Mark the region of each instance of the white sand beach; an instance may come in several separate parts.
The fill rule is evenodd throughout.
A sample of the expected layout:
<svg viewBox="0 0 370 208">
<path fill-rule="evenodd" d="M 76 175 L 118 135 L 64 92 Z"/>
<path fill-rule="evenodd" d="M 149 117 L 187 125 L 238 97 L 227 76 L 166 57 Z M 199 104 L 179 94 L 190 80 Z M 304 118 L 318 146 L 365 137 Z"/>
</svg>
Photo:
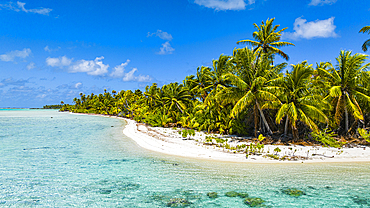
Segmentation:
<svg viewBox="0 0 370 208">
<path fill-rule="evenodd" d="M 211 144 L 205 145 L 204 142 L 206 136 L 211 136 L 201 132 L 196 132 L 195 136 L 184 138 L 177 132 L 181 129 L 153 127 L 149 127 L 129 119 L 123 119 L 128 123 L 123 130 L 124 134 L 134 140 L 140 146 L 146 149 L 170 155 L 193 158 L 220 161 L 251 163 L 305 163 L 328 162 L 370 162 L 370 147 L 365 146 L 349 148 L 336 148 L 316 146 L 304 146 L 294 145 L 290 146 L 276 145 L 265 145 L 260 155 L 250 155 L 247 159 L 245 153 L 230 150 L 223 148 L 217 147 Z M 240 139 L 226 135 L 223 139 L 228 139 L 228 144 L 231 146 L 241 145 Z M 292 160 L 273 159 L 265 155 L 275 155 L 280 158 L 285 156 Z M 273 151 L 278 147 L 281 151 L 279 152 Z M 220 135 L 212 135 L 215 137 L 223 137 Z"/>
</svg>

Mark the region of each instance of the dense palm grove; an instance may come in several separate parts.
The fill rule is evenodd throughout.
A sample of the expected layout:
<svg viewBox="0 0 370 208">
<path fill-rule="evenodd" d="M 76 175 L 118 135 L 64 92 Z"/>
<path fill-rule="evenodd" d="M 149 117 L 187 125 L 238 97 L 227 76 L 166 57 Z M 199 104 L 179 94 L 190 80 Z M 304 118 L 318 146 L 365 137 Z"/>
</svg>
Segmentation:
<svg viewBox="0 0 370 208">
<path fill-rule="evenodd" d="M 292 43 L 280 41 L 281 34 L 286 28 L 278 30 L 279 25 L 273 25 L 274 19 L 269 19 L 260 25 L 254 24 L 256 30 L 253 34 L 254 40 L 241 40 L 236 43 L 249 45 L 253 48 L 235 48 L 231 56 L 221 55 L 217 60 L 213 60 L 212 67 L 201 66 L 197 70 L 196 74 L 188 76 L 180 83 L 171 83 L 160 87 L 155 83 L 145 88 L 145 92 L 127 90 L 107 92 L 97 95 L 86 95 L 81 93 L 79 98 L 74 99 L 74 105 L 65 104 L 61 110 L 79 113 L 89 113 L 121 116 L 154 126 L 170 127 L 174 126 L 224 134 L 235 134 L 256 137 L 260 134 L 267 136 L 273 141 L 281 141 L 308 142 L 317 141 L 331 146 L 350 140 L 354 140 L 366 144 L 369 135 L 366 130 L 370 123 L 370 74 L 367 70 L 370 64 L 366 63 L 368 56 L 363 54 L 354 54 L 349 51 L 340 51 L 335 63 L 323 62 L 314 65 L 304 62 L 289 66 L 285 63 L 275 64 L 274 59 L 276 54 L 288 61 L 288 55 L 281 51 L 280 47 L 293 45 Z M 370 40 L 366 40 L 363 46 L 363 51 L 367 50 Z M 370 27 L 366 26 L 360 32 L 370 32 Z"/>
</svg>

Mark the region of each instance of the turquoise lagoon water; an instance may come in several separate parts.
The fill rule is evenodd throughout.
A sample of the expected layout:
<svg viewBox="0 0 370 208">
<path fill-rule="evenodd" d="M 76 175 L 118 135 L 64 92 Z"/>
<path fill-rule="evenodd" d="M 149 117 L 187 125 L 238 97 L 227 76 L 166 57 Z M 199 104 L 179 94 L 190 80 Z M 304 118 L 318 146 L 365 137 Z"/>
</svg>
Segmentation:
<svg viewBox="0 0 370 208">
<path fill-rule="evenodd" d="M 290 164 L 245 164 L 203 161 L 171 156 L 148 151 L 139 147 L 129 138 L 122 134 L 125 123 L 118 119 L 94 116 L 68 114 L 50 110 L 1 110 L 0 115 L 0 207 L 169 207 L 171 198 L 182 198 L 190 201 L 189 207 L 248 207 L 240 197 L 226 197 L 225 193 L 229 191 L 247 192 L 250 197 L 258 197 L 264 200 L 267 207 L 370 207 L 370 163 Z M 294 188 L 304 191 L 305 195 L 297 197 L 287 195 L 281 190 Z M 206 196 L 210 192 L 217 192 L 219 197 L 213 200 Z"/>
</svg>

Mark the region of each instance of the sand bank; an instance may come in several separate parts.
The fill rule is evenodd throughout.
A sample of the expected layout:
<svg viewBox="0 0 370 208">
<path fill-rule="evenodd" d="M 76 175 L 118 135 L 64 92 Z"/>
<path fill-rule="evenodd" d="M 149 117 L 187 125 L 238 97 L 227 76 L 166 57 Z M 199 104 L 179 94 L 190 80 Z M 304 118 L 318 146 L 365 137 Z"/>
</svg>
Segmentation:
<svg viewBox="0 0 370 208">
<path fill-rule="evenodd" d="M 249 163 L 303 163 L 330 162 L 370 162 L 370 147 L 339 148 L 334 148 L 306 146 L 301 146 L 265 145 L 262 156 L 252 155 L 247 158 L 245 153 L 233 153 L 236 151 L 231 151 L 226 149 L 210 145 L 205 145 L 203 144 L 206 133 L 198 132 L 190 139 L 185 139 L 178 133 L 179 129 L 175 129 L 156 127 L 149 127 L 128 119 L 124 119 L 127 123 L 123 131 L 124 134 L 132 139 L 140 146 L 146 149 L 166 154 L 192 158 L 222 161 Z M 266 157 L 267 154 L 274 155 L 281 157 L 286 156 L 295 158 L 295 161 L 277 160 Z M 228 137 L 230 146 L 236 146 L 239 140 L 232 137 Z M 273 152 L 277 146 L 282 152 Z"/>
</svg>

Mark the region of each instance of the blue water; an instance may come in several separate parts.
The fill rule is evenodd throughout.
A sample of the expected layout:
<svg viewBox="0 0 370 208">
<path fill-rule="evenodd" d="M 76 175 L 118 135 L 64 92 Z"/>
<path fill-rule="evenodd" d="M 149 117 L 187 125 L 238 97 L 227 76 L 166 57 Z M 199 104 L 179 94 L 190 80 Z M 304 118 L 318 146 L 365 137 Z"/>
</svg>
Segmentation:
<svg viewBox="0 0 370 208">
<path fill-rule="evenodd" d="M 370 163 L 290 164 L 242 164 L 196 160 L 165 155 L 145 150 L 139 147 L 129 138 L 122 134 L 125 123 L 120 119 L 63 113 L 52 110 L 1 110 L 0 115 L 0 207 L 168 207 L 182 207 L 170 203 L 174 198 L 187 200 L 189 207 L 248 207 L 240 197 L 225 197 L 227 191 L 247 192 L 250 197 L 258 197 L 264 200 L 265 207 L 370 207 Z M 285 194 L 283 189 L 294 188 L 304 191 L 305 195 L 296 197 Z M 218 192 L 218 198 L 212 199 L 206 196 L 210 192 Z"/>
</svg>

